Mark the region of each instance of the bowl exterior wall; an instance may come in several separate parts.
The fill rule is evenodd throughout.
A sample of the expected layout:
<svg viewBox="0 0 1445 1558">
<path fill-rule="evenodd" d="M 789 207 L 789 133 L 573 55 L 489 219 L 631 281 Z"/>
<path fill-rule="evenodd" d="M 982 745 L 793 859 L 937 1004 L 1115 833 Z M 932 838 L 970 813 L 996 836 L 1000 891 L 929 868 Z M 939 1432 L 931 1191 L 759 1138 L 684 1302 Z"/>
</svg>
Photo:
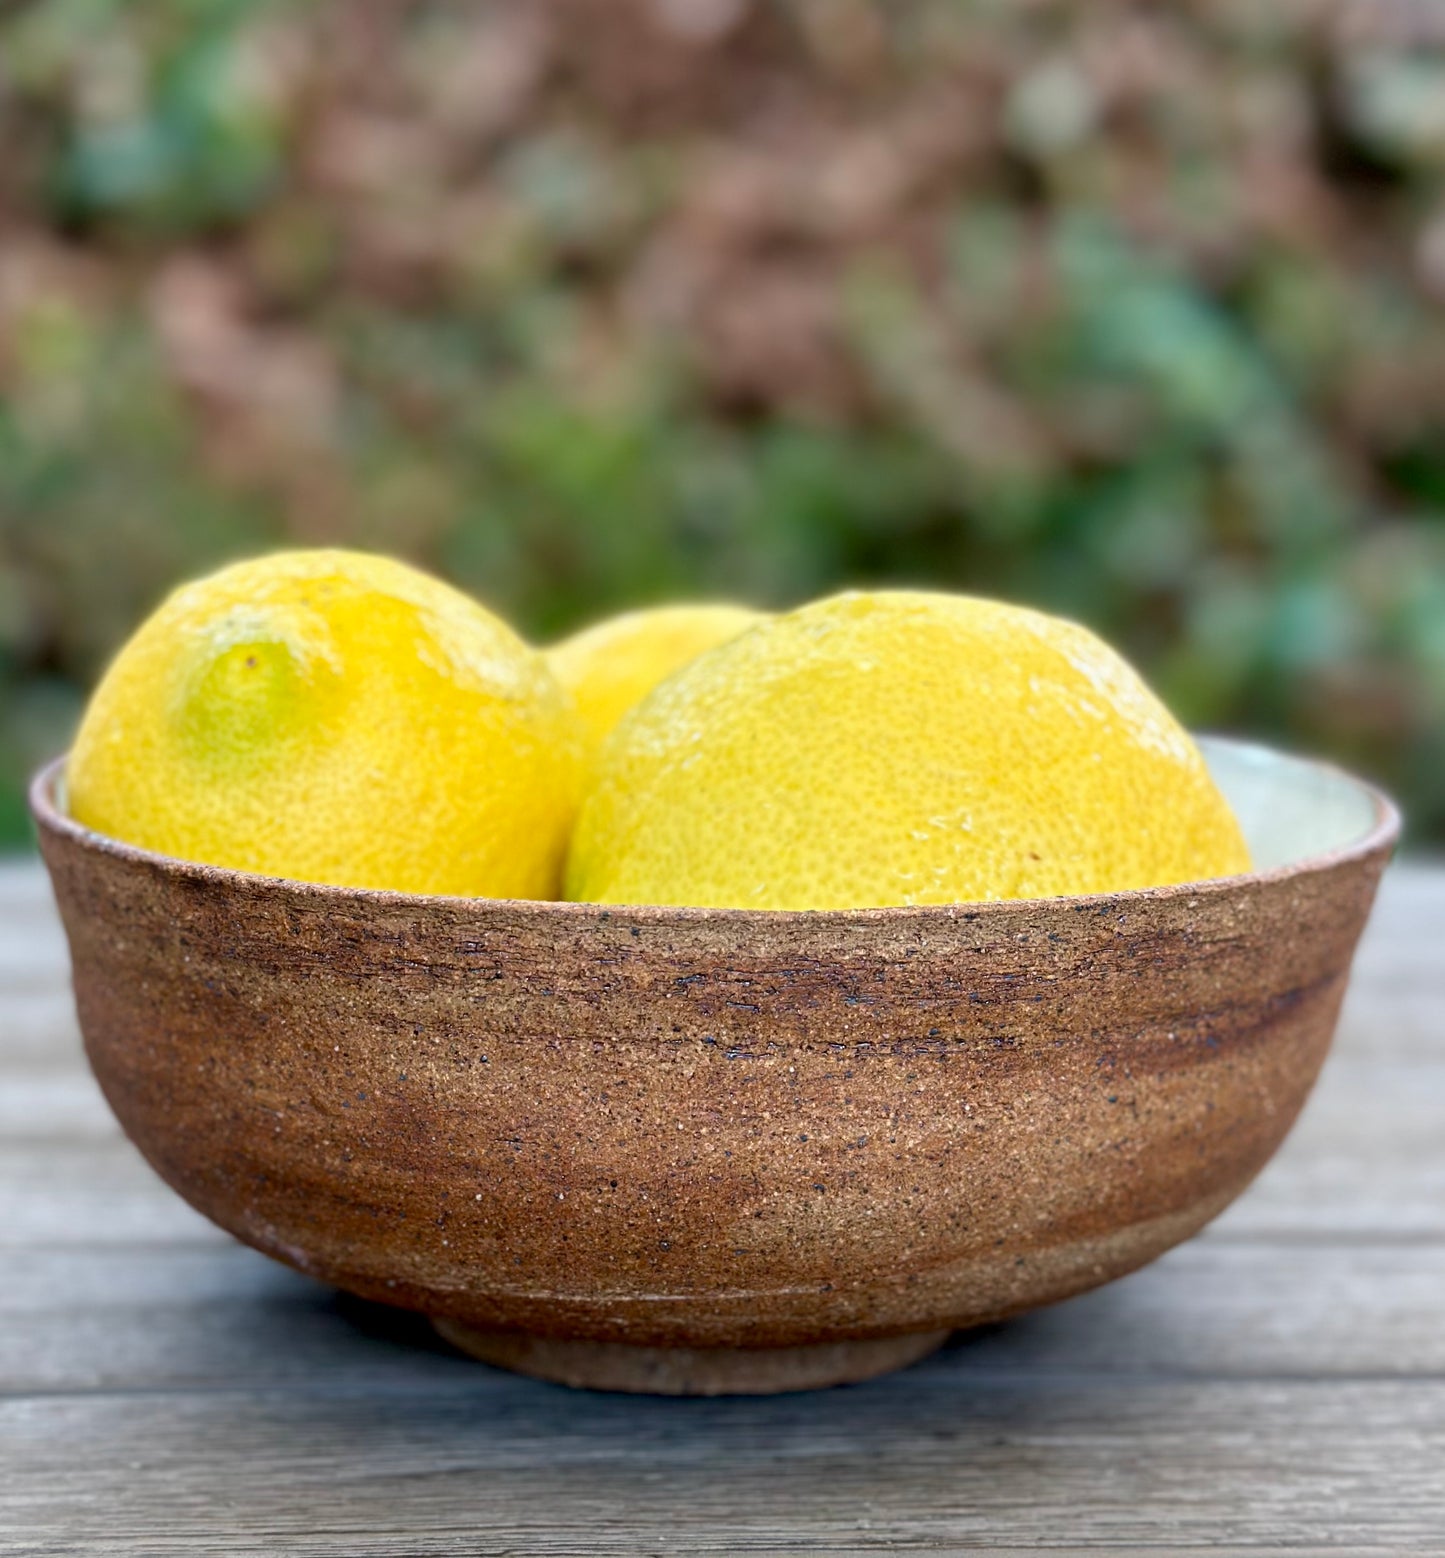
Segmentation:
<svg viewBox="0 0 1445 1558">
<path fill-rule="evenodd" d="M 1282 1141 L 1320 1067 L 1387 848 L 1290 874 L 1098 899 L 819 916 L 770 916 L 412 899 L 243 877 L 121 851 L 41 816 L 42 843 L 72 948 L 79 1016 L 92 1066 L 121 1124 L 160 1174 L 209 1219 L 272 1256 L 361 1295 L 488 1327 L 566 1338 L 702 1347 L 786 1345 L 969 1325 L 1064 1297 L 1136 1268 L 1203 1225 L 1246 1185 Z"/>
</svg>

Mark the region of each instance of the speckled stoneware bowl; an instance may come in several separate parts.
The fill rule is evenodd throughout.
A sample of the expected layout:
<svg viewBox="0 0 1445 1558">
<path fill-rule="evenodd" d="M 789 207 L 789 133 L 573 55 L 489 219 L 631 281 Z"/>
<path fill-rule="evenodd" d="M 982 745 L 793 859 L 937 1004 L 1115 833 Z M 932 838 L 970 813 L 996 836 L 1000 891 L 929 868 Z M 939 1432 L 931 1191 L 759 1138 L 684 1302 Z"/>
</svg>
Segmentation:
<svg viewBox="0 0 1445 1558">
<path fill-rule="evenodd" d="M 306 885 L 165 859 L 87 832 L 56 804 L 60 765 L 38 776 L 31 801 L 71 946 L 80 1020 L 92 1066 L 121 1124 L 158 1172 L 199 1211 L 256 1248 L 361 1296 L 426 1312 L 454 1344 L 486 1360 L 573 1384 L 674 1393 L 778 1390 L 860 1379 L 923 1356 L 950 1332 L 1069 1296 L 1135 1269 L 1193 1233 L 1236 1197 L 1271 1156 L 1300 1109 L 1328 1048 L 1354 948 L 1399 825 L 1387 799 L 1333 768 L 1211 739 L 1208 761 L 1244 823 L 1259 869 L 1240 878 L 1082 898 L 830 913 L 683 910 L 434 898 Z"/>
</svg>

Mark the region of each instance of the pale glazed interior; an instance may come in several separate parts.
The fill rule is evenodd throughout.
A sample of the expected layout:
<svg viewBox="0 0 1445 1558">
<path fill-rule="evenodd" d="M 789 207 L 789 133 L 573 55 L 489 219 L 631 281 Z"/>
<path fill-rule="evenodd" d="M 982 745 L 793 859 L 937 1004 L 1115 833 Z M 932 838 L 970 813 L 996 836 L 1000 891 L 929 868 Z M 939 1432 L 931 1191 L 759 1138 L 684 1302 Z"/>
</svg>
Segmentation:
<svg viewBox="0 0 1445 1558">
<path fill-rule="evenodd" d="M 1316 761 L 1294 757 L 1257 745 L 1215 737 L 1201 737 L 1198 742 L 1213 776 L 1238 816 L 1257 870 L 1268 870 L 1342 849 L 1363 839 L 1377 823 L 1376 802 L 1371 791 L 1348 775 Z"/>
</svg>

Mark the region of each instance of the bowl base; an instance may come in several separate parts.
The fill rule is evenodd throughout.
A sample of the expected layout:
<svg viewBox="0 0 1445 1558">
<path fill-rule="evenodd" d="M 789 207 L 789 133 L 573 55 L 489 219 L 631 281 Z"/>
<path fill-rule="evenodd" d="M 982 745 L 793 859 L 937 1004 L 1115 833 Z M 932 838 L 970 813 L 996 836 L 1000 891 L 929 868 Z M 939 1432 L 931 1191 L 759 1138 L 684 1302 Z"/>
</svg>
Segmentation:
<svg viewBox="0 0 1445 1558">
<path fill-rule="evenodd" d="M 862 1381 L 916 1362 L 939 1347 L 951 1333 L 947 1330 L 882 1338 L 775 1348 L 708 1349 L 652 1347 L 620 1343 L 559 1340 L 516 1332 L 479 1329 L 452 1319 L 435 1317 L 432 1324 L 448 1342 L 477 1359 L 517 1372 L 572 1387 L 621 1392 L 684 1396 L 781 1393 Z"/>
</svg>

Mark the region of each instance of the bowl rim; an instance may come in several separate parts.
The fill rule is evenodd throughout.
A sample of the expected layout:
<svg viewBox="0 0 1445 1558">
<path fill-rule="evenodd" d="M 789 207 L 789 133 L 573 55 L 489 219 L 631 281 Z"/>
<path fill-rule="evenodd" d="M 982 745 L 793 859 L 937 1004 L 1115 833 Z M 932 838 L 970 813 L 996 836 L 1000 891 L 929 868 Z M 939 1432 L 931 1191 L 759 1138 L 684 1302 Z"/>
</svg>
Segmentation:
<svg viewBox="0 0 1445 1558">
<path fill-rule="evenodd" d="M 1403 821 L 1398 807 L 1380 787 L 1326 760 L 1285 752 L 1260 742 L 1211 734 L 1210 740 L 1266 756 L 1304 764 L 1344 781 L 1369 799 L 1373 814 L 1370 826 L 1356 838 L 1321 852 L 1261 870 L 1158 886 L 1088 894 L 957 902 L 949 904 L 810 910 L 602 903 L 413 893 L 397 890 L 325 884 L 182 859 L 121 841 L 79 823 L 62 809 L 54 793 L 70 754 L 64 753 L 37 769 L 27 793 L 31 815 L 40 832 L 58 836 L 83 849 L 167 875 L 209 884 L 283 889 L 321 903 L 482 911 L 582 922 L 620 918 L 654 924 L 720 922 L 771 927 L 860 923 L 940 922 L 987 913 L 1056 911 L 1115 904 L 1140 906 L 1217 894 L 1323 872 L 1396 849 Z"/>
</svg>

